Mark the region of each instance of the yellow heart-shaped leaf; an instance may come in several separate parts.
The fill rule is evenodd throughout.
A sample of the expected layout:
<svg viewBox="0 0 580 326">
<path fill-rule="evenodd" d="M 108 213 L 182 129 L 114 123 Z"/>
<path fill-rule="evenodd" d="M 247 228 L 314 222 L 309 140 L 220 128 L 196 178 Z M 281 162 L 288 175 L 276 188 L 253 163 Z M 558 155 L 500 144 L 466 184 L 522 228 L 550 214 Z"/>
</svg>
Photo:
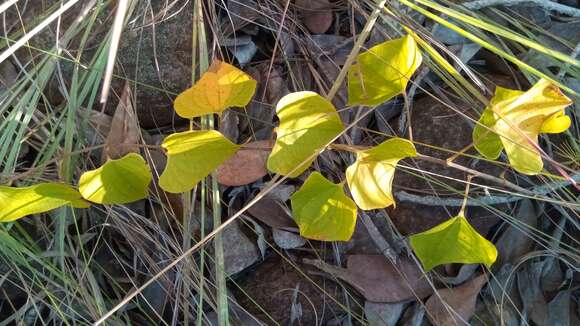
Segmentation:
<svg viewBox="0 0 580 326">
<path fill-rule="evenodd" d="M 356 222 L 356 205 L 349 197 L 345 195 L 342 184 L 335 184 L 325 178 L 319 172 L 312 172 L 300 189 L 291 196 L 291 202 L 293 217 L 299 227 L 301 236 L 311 239 L 325 241 L 348 241 L 352 236 Z"/>
<path fill-rule="evenodd" d="M 130 153 L 119 159 L 115 160 L 109 160 L 97 169 L 83 173 L 79 181 L 79 191 L 85 199 L 95 203 L 104 204 L 124 204 L 136 201 L 147 197 L 148 193 L 148 186 L 152 179 L 150 168 L 142 157 L 138 154 L 134 153 Z"/>
<path fill-rule="evenodd" d="M 354 164 L 348 167 L 346 171 L 346 178 L 353 198 L 358 206 L 364 210 L 383 208 L 394 204 L 392 192 L 392 183 L 396 167 L 399 161 L 404 158 L 416 156 L 416 150 L 412 142 L 401 138 L 392 138 L 370 149 L 357 152 L 357 159 Z"/>
<path fill-rule="evenodd" d="M 498 87 L 494 96 L 490 102 L 490 106 L 485 110 L 479 120 L 480 124 L 474 129 L 473 136 L 474 145 L 481 154 L 491 159 L 497 158 L 501 152 L 502 146 L 506 152 L 511 166 L 518 172 L 531 175 L 539 174 L 544 167 L 538 146 L 538 135 L 543 132 L 548 133 L 557 133 L 562 132 L 570 126 L 570 118 L 565 115 L 564 109 L 572 103 L 558 88 L 549 81 L 542 79 L 526 92 Z"/>
<path fill-rule="evenodd" d="M 79 192 L 68 185 L 55 183 L 42 183 L 27 187 L 12 187 L 0 186 L 0 222 L 10 222 L 28 215 L 41 213 L 52 210 L 65 205 L 70 205 L 77 208 L 86 208 L 90 205 L 83 200 Z"/>
<path fill-rule="evenodd" d="M 348 72 L 348 105 L 362 105 L 373 106 L 381 104 L 402 93 L 405 89 L 410 78 L 422 62 L 422 57 L 418 47 L 414 39 L 409 34 L 404 37 L 384 42 L 371 48 L 367 51 L 357 56 L 356 63 L 351 66 Z"/>
<path fill-rule="evenodd" d="M 230 157 L 236 153 L 240 146 L 232 143 L 219 132 L 212 130 L 205 131 L 190 131 L 172 134 L 165 139 L 162 146 L 167 152 L 168 158 L 165 169 L 159 178 L 159 184 L 163 190 L 172 193 L 179 193 L 191 190 L 200 181 L 207 176 Z"/>
<path fill-rule="evenodd" d="M 267 163 L 268 169 L 273 172 L 290 177 L 296 177 L 305 171 L 317 157 L 313 156 L 342 131 L 344 127 L 336 110 L 330 102 L 314 92 L 303 91 L 289 94 L 283 97 L 277 104 L 276 111 L 280 121 L 280 125 L 277 130 L 277 138 Z"/>
<path fill-rule="evenodd" d="M 220 113 L 230 107 L 243 107 L 248 104 L 255 92 L 257 82 L 247 74 L 231 65 L 220 61 L 214 61 L 210 67 L 192 87 L 178 95 L 174 103 L 174 107 L 177 114 L 182 117 L 189 119 L 215 113 Z"/>
<path fill-rule="evenodd" d="M 451 263 L 458 263 L 469 264 L 480 263 L 490 267 L 495 261 L 497 257 L 497 249 L 492 243 L 480 235 L 469 223 L 465 217 L 461 216 L 456 216 L 426 231 L 416 234 L 410 236 L 410 243 L 415 253 L 423 265 L 427 272 L 436 266 Z"/>
</svg>

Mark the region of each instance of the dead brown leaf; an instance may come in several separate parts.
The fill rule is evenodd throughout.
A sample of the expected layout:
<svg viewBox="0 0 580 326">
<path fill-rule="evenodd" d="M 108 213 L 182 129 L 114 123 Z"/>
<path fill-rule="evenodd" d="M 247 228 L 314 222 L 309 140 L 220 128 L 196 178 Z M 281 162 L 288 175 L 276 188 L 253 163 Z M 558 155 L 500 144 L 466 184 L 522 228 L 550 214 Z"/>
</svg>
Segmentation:
<svg viewBox="0 0 580 326">
<path fill-rule="evenodd" d="M 116 159 L 132 152 L 139 153 L 139 146 L 136 145 L 140 142 L 141 132 L 136 116 L 132 98 L 130 84 L 126 83 L 123 89 L 122 95 L 113 117 L 110 130 L 105 142 L 105 147 L 103 153 L 102 162 L 106 161 L 107 158 Z"/>
<path fill-rule="evenodd" d="M 239 150 L 229 159 L 216 169 L 217 178 L 219 183 L 228 186 L 238 186 L 251 183 L 263 177 L 268 173 L 266 165 L 269 154 L 273 145 L 273 141 L 268 140 L 264 141 L 259 141 L 251 142 L 245 145 Z"/>
<path fill-rule="evenodd" d="M 486 274 L 483 274 L 457 287 L 438 290 L 438 295 L 434 294 L 426 301 L 426 308 L 429 319 L 435 326 L 446 326 L 463 325 L 467 324 L 469 320 L 475 312 L 476 299 L 481 289 L 488 281 Z"/>
<path fill-rule="evenodd" d="M 358 290 L 364 297 L 367 301 L 391 303 L 403 301 L 418 298 L 424 298 L 433 292 L 433 289 L 425 278 L 415 262 L 407 258 L 400 258 L 396 264 L 391 263 L 387 258 L 381 255 L 349 255 L 346 269 L 340 267 L 329 265 L 320 261 L 304 260 L 307 262 L 326 272 L 331 274 L 345 281 Z"/>
<path fill-rule="evenodd" d="M 269 226 L 275 228 L 283 229 L 288 228 L 297 228 L 297 227 L 290 215 L 285 210 L 282 203 L 270 196 L 266 195 L 249 208 L 248 211 L 252 216 Z"/>
<path fill-rule="evenodd" d="M 332 25 L 333 19 L 332 5 L 326 0 L 296 0 L 295 5 L 302 14 L 302 21 L 309 31 L 315 34 L 324 34 L 330 27 Z"/>
</svg>

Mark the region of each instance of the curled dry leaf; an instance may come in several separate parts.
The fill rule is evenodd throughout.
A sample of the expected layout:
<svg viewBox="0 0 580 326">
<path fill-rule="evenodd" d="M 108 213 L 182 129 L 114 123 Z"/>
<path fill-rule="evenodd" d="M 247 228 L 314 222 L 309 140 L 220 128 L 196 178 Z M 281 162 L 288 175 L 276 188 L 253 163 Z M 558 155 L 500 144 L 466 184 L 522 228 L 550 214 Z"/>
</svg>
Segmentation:
<svg viewBox="0 0 580 326">
<path fill-rule="evenodd" d="M 268 157 L 274 142 L 269 140 L 264 141 L 257 141 L 246 144 L 231 157 L 216 169 L 218 182 L 227 186 L 238 186 L 251 183 L 263 177 L 268 173 L 266 165 Z"/>
<path fill-rule="evenodd" d="M 438 291 L 438 295 L 434 295 L 429 298 L 426 303 L 427 316 L 434 325 L 463 325 L 467 324 L 469 320 L 475 312 L 476 299 L 483 286 L 488 282 L 487 275 L 483 274 L 455 288 L 446 288 Z"/>
<path fill-rule="evenodd" d="M 330 265 L 320 261 L 304 260 L 308 263 L 347 282 L 355 288 L 369 301 L 393 303 L 418 298 L 424 298 L 434 291 L 415 262 L 405 257 L 401 258 L 394 264 L 382 255 L 352 255 L 348 257 L 346 269 Z"/>
<path fill-rule="evenodd" d="M 113 117 L 108 135 L 105 141 L 105 147 L 103 153 L 102 162 L 105 162 L 107 158 L 116 159 L 120 158 L 130 153 L 139 153 L 139 148 L 138 144 L 140 140 L 141 134 L 133 104 L 130 85 L 126 83 L 123 89 L 122 95 Z"/>
<path fill-rule="evenodd" d="M 303 23 L 307 27 L 309 31 L 315 34 L 323 34 L 329 29 L 333 21 L 333 14 L 331 8 L 331 4 L 326 0 L 297 0 L 295 4 L 298 10 L 300 11 Z"/>
</svg>

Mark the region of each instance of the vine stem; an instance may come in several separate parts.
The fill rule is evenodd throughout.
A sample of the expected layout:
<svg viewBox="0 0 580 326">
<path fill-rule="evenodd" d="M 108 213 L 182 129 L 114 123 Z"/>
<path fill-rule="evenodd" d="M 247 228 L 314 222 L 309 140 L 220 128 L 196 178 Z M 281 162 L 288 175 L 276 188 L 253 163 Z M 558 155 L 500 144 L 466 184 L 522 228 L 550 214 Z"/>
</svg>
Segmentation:
<svg viewBox="0 0 580 326">
<path fill-rule="evenodd" d="M 456 169 L 467 173 L 473 176 L 490 181 L 519 192 L 526 195 L 533 195 L 533 193 L 526 189 L 510 182 L 506 180 L 472 169 L 466 167 L 456 163 L 422 154 L 418 154 L 412 158 L 416 159 L 421 160 Z M 369 147 L 359 146 L 353 146 L 342 144 L 331 144 L 329 148 L 337 150 L 350 152 L 355 153 L 359 151 L 369 149 Z"/>
<path fill-rule="evenodd" d="M 436 158 L 422 154 L 418 154 L 413 158 L 421 160 L 426 161 L 440 165 L 450 167 L 467 173 L 479 178 L 494 182 L 505 187 L 510 188 L 519 192 L 523 194 L 530 195 L 534 195 L 533 193 L 526 189 L 510 182 L 504 179 L 499 178 L 476 170 L 468 168 L 459 164 L 453 162 L 449 162 L 445 160 Z"/>
<path fill-rule="evenodd" d="M 555 2 L 542 0 L 475 0 L 477 1 L 468 2 L 461 4 L 465 7 L 471 10 L 477 10 L 492 6 L 519 6 L 532 5 L 541 7 L 541 8 L 556 12 L 561 14 L 568 15 L 575 17 L 580 17 L 580 10 L 572 7 Z"/>
</svg>

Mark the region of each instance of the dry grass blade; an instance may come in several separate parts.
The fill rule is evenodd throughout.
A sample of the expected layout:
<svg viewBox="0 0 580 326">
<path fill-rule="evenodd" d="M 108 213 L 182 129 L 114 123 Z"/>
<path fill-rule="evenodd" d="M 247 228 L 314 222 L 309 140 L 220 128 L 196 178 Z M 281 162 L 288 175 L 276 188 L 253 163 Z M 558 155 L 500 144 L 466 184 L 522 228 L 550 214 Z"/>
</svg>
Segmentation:
<svg viewBox="0 0 580 326">
<path fill-rule="evenodd" d="M 16 51 L 21 47 L 27 43 L 30 39 L 39 33 L 51 23 L 58 18 L 68 10 L 80 0 L 71 0 L 57 10 L 48 17 L 29 32 L 27 33 L 11 46 L 0 54 L 0 64 L 4 61 L 9 57 Z"/>
<path fill-rule="evenodd" d="M 9 0 L 0 5 L 0 14 L 4 12 L 6 10 L 11 6 L 17 2 L 19 0 Z"/>
<path fill-rule="evenodd" d="M 121 36 L 124 26 L 125 17 L 128 9 L 130 0 L 118 0 L 118 5 L 114 20 L 111 41 L 109 47 L 109 53 L 100 100 L 101 104 L 104 106 L 106 103 L 109 93 L 115 65 L 117 53 Z"/>
</svg>

